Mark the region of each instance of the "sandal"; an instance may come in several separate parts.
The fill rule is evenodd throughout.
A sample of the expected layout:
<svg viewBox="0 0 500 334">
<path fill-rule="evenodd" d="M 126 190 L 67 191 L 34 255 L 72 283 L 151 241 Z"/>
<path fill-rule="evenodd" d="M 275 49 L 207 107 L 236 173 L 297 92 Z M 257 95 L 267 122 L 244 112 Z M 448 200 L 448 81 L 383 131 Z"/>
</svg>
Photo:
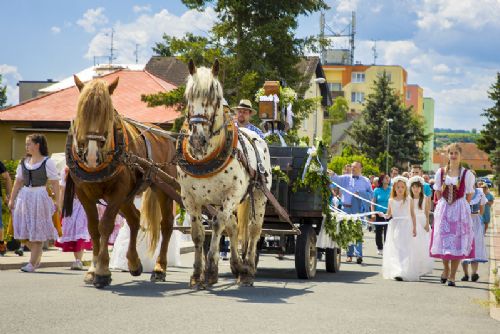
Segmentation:
<svg viewBox="0 0 500 334">
<path fill-rule="evenodd" d="M 440 279 L 441 284 L 445 284 L 447 281 L 447 277 L 445 277 L 441 276 Z"/>
<path fill-rule="evenodd" d="M 352 257 L 350 256 L 348 256 L 346 262 L 352 262 Z"/>
</svg>

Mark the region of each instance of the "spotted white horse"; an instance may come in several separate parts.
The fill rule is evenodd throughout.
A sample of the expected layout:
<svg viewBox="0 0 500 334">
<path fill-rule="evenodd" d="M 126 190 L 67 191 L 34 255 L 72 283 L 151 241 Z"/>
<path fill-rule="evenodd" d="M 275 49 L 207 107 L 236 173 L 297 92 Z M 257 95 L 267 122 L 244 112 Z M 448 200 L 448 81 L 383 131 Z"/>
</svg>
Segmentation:
<svg viewBox="0 0 500 334">
<path fill-rule="evenodd" d="M 271 169 L 269 152 L 266 142 L 255 133 L 245 128 L 238 129 L 231 117 L 223 107 L 223 89 L 217 78 L 220 63 L 216 60 L 211 69 L 203 67 L 197 68 L 191 60 L 189 64 L 189 76 L 185 92 L 188 109 L 187 118 L 177 144 L 178 162 L 178 178 L 181 188 L 181 194 L 184 205 L 191 218 L 192 238 L 195 245 L 194 270 L 190 280 L 190 287 L 201 288 L 215 284 L 218 278 L 219 242 L 224 229 L 230 238 L 231 252 L 231 269 L 240 285 L 253 285 L 256 269 L 256 246 L 260 237 L 267 198 L 262 191 L 262 187 L 271 188 Z M 204 227 L 202 223 L 202 206 L 213 205 L 217 211 L 212 227 L 213 231 L 209 250 L 205 260 L 203 247 L 205 236 Z M 241 242 L 242 256 L 237 250 Z M 235 214 L 238 209 L 238 221 Z"/>
</svg>

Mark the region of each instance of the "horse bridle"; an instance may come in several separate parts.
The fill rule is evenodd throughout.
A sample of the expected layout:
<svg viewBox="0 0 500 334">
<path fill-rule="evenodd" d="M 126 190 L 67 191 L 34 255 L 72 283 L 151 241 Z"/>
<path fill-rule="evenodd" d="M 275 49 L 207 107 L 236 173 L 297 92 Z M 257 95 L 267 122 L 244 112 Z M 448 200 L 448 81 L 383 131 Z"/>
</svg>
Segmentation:
<svg viewBox="0 0 500 334">
<path fill-rule="evenodd" d="M 193 115 L 189 113 L 187 117 L 188 124 L 191 129 L 192 124 L 193 125 L 201 124 L 202 125 L 208 125 L 210 130 L 210 137 L 211 137 L 220 133 L 220 131 L 226 127 L 230 119 L 228 116 L 227 119 L 225 119 L 223 123 L 218 129 L 214 131 L 213 128 L 214 123 L 214 119 L 216 115 L 215 111 L 210 119 L 205 114 L 199 115 Z M 222 116 L 225 118 L 227 117 Z"/>
</svg>

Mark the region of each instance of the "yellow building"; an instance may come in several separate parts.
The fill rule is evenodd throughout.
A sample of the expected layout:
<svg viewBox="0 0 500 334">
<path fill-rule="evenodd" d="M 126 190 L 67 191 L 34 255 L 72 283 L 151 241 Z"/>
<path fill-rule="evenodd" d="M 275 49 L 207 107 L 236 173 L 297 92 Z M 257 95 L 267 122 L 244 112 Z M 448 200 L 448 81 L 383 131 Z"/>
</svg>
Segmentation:
<svg viewBox="0 0 500 334">
<path fill-rule="evenodd" d="M 348 102 L 351 112 L 359 114 L 363 108 L 364 101 L 373 90 L 374 83 L 385 70 L 391 82 L 391 87 L 401 96 L 402 100 L 406 96 L 407 84 L 407 73 L 405 69 L 400 66 L 358 65 L 323 65 L 323 69 L 334 100 L 337 96 L 344 96 Z"/>
</svg>

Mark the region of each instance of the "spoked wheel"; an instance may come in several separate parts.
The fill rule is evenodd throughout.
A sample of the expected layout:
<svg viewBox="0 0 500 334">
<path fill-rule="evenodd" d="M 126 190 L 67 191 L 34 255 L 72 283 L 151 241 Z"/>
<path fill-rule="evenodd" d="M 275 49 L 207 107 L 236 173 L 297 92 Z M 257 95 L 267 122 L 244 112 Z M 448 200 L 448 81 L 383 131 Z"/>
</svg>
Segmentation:
<svg viewBox="0 0 500 334">
<path fill-rule="evenodd" d="M 295 251 L 295 266 L 298 278 L 303 279 L 310 279 L 315 277 L 317 264 L 316 233 L 314 229 L 311 225 L 303 225 L 300 227 L 301 235 L 297 236 Z"/>
<path fill-rule="evenodd" d="M 336 273 L 340 271 L 341 259 L 341 249 L 337 247 L 335 248 L 327 248 L 325 251 L 325 262 L 326 270 L 327 272 Z"/>
</svg>

